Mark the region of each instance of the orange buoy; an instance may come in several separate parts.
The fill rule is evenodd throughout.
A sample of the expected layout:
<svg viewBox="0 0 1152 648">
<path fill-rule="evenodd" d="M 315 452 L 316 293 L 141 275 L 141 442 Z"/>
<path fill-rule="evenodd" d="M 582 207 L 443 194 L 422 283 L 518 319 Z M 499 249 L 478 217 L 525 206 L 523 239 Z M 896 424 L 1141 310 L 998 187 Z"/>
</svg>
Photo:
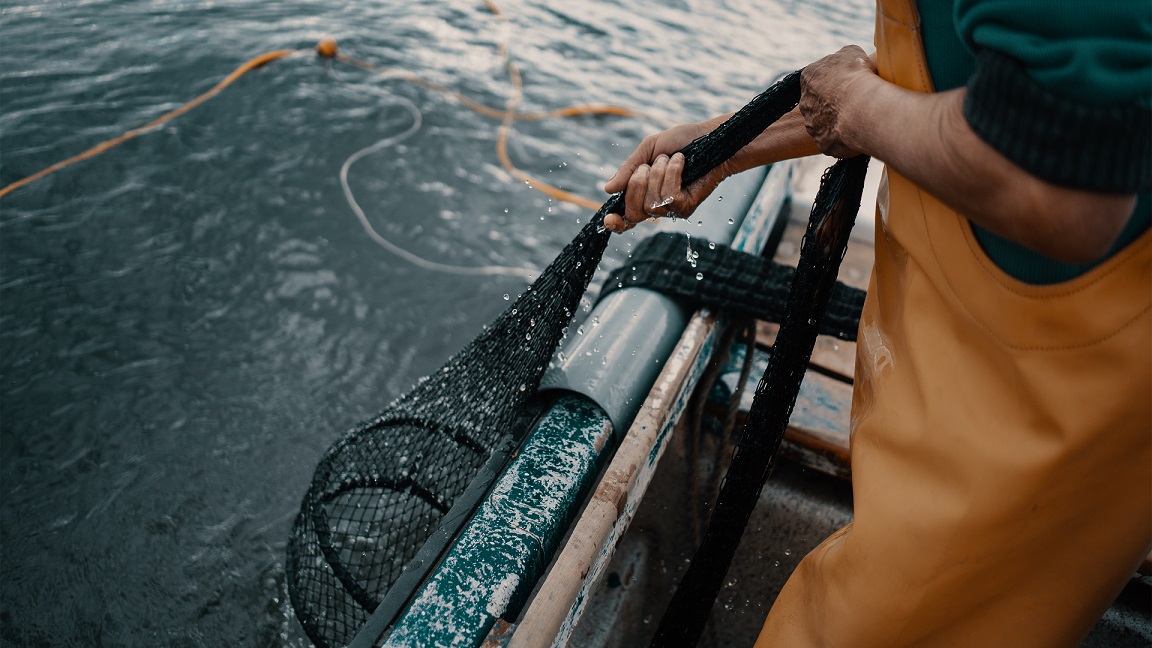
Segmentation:
<svg viewBox="0 0 1152 648">
<path fill-rule="evenodd" d="M 316 48 L 317 54 L 322 57 L 328 58 L 332 58 L 336 56 L 338 51 L 338 46 L 334 39 L 330 38 L 324 38 L 317 43 Z"/>
</svg>

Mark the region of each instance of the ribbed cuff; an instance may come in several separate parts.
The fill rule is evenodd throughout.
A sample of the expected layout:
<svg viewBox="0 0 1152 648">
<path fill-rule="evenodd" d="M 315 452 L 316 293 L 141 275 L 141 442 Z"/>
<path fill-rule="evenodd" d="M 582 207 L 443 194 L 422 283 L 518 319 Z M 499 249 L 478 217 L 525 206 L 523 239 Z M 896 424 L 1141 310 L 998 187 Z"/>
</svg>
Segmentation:
<svg viewBox="0 0 1152 648">
<path fill-rule="evenodd" d="M 1062 186 L 1112 193 L 1132 193 L 1152 187 L 1152 112 L 1134 105 L 1104 106 L 1076 103 L 1055 95 L 1035 82 L 1017 60 L 985 48 L 977 54 L 976 72 L 969 82 L 963 111 L 971 127 L 981 138 L 1014 163 L 1040 178 Z"/>
</svg>

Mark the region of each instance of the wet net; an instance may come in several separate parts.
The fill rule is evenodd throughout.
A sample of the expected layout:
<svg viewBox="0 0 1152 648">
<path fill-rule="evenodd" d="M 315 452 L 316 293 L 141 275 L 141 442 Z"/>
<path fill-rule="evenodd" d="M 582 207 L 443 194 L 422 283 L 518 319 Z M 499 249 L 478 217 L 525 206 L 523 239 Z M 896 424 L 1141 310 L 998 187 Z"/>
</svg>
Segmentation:
<svg viewBox="0 0 1152 648">
<path fill-rule="evenodd" d="M 366 623 L 381 630 L 391 623 L 392 611 L 398 611 L 471 511 L 461 511 L 460 504 L 476 501 L 526 427 L 524 412 L 605 250 L 610 234 L 601 225 L 608 212 L 622 212 L 623 195 L 615 194 L 603 205 L 592 220 L 509 308 L 463 350 L 378 415 L 345 434 L 322 456 L 289 537 L 286 566 L 289 594 L 298 618 L 312 641 L 322 648 L 348 645 Z M 690 184 L 738 151 L 797 104 L 800 96 L 798 71 L 783 78 L 715 130 L 684 148 L 685 161 L 684 184 Z"/>
<path fill-rule="evenodd" d="M 693 305 L 710 307 L 735 315 L 779 323 L 787 310 L 789 295 L 797 269 L 770 259 L 722 246 L 693 248 L 693 266 L 684 262 L 684 251 L 689 248 L 689 236 L 677 233 L 661 233 L 648 238 L 638 245 L 627 264 L 610 273 L 600 294 L 600 301 L 616 290 L 629 287 L 644 287 Z M 837 281 L 832 285 L 830 297 L 819 325 L 818 333 L 854 342 L 866 293 Z"/>
<path fill-rule="evenodd" d="M 697 643 L 749 519 L 771 470 L 799 391 L 826 308 L 835 291 L 836 278 L 858 210 L 869 158 L 863 156 L 839 161 L 825 173 L 809 221 L 780 329 L 767 368 L 756 389 L 755 397 L 726 474 L 704 538 L 662 618 L 651 647 L 683 648 Z"/>
</svg>

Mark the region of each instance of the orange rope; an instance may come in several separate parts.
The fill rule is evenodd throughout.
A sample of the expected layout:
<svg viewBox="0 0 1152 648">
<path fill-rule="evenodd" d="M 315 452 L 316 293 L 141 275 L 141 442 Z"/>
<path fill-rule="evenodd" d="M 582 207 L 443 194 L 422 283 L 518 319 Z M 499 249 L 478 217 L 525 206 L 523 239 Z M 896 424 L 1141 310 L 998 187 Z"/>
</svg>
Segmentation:
<svg viewBox="0 0 1152 648">
<path fill-rule="evenodd" d="M 595 114 L 650 118 L 645 114 L 626 107 L 604 104 L 591 104 L 575 105 L 550 111 L 523 113 L 517 112 L 523 93 L 522 79 L 518 68 L 509 55 L 505 43 L 499 42 L 498 51 L 506 60 L 506 67 L 513 83 L 513 94 L 504 110 L 495 109 L 479 103 L 460 93 L 403 70 L 381 69 L 368 62 L 338 53 L 335 58 L 357 67 L 407 81 L 450 96 L 478 114 L 501 120 L 496 146 L 496 153 L 504 169 L 515 179 L 544 194 L 561 201 L 575 204 L 595 211 L 601 206 L 601 202 L 560 189 L 534 177 L 516 167 L 508 154 L 507 145 L 512 122 Z M 485 0 L 485 4 L 496 17 L 506 22 L 508 16 L 491 0 Z"/>
<path fill-rule="evenodd" d="M 392 78 L 397 78 L 450 96 L 478 114 L 496 119 L 503 119 L 505 110 L 490 107 L 475 101 L 463 94 L 409 72 L 390 68 L 381 68 L 362 60 L 340 53 L 335 56 L 339 61 Z M 578 104 L 563 108 L 540 112 L 518 112 L 514 114 L 514 121 L 532 121 L 592 114 L 610 115 L 654 119 L 645 113 L 625 107 L 608 104 Z"/>
<path fill-rule="evenodd" d="M 500 42 L 497 49 L 504 59 L 513 84 L 513 93 L 503 111 L 483 105 L 460 93 L 405 71 L 381 69 L 370 63 L 338 53 L 335 42 L 326 38 L 316 47 L 321 56 L 332 57 L 369 71 L 379 71 L 451 96 L 473 111 L 488 117 L 501 120 L 496 146 L 496 151 L 502 166 L 513 178 L 550 197 L 594 210 L 599 208 L 600 202 L 560 189 L 540 180 L 517 168 L 506 150 L 512 122 L 595 114 L 651 118 L 643 113 L 625 107 L 601 104 L 574 105 L 552 111 L 521 113 L 517 111 L 523 95 L 522 79 L 518 68 L 509 55 L 505 44 Z M 23 186 L 75 163 L 95 156 L 151 130 L 176 117 L 180 116 L 215 96 L 241 76 L 274 60 L 297 54 L 297 50 L 277 50 L 262 54 L 247 61 L 209 90 L 181 106 L 146 124 L 97 145 L 82 153 L 57 163 L 0 189 L 0 198 Z M 507 22 L 507 17 L 493 0 L 484 0 L 490 11 L 501 20 Z"/>
<path fill-rule="evenodd" d="M 0 198 L 29 183 L 44 177 L 77 162 L 93 157 L 155 128 L 172 119 L 185 113 L 212 98 L 244 74 L 275 60 L 296 54 L 296 50 L 277 50 L 262 54 L 247 61 L 218 83 L 213 88 L 181 106 L 142 126 L 131 130 L 119 136 L 103 142 L 82 153 L 52 165 L 32 175 L 22 179 L 0 189 Z"/>
</svg>

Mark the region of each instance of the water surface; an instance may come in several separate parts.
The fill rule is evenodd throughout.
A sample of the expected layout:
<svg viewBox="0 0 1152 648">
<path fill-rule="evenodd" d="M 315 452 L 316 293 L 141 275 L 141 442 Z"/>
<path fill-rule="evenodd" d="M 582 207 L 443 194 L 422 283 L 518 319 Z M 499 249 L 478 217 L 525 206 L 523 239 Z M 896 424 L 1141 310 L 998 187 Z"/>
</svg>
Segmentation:
<svg viewBox="0 0 1152 648">
<path fill-rule="evenodd" d="M 449 275 L 422 270 L 387 253 L 366 235 L 345 202 L 336 173 L 345 159 L 364 146 L 407 129 L 412 121 L 399 96 L 419 107 L 423 127 L 405 141 L 357 162 L 349 181 L 375 228 L 413 253 L 445 263 L 542 267 L 575 234 L 588 211 L 552 201 L 507 178 L 494 155 L 497 124 L 426 88 L 303 56 L 263 67 L 191 113 L 100 157 L 33 184 L 0 201 L 0 639 L 4 646 L 306 646 L 284 600 L 283 546 L 317 458 L 339 433 L 378 410 L 471 339 L 525 283 L 517 278 Z M 481 3 L 389 3 L 95 0 L 83 3 L 6 3 L 0 13 L 0 184 L 6 184 L 141 124 L 204 91 L 246 59 L 268 49 L 309 48 L 323 35 L 334 35 L 349 55 L 413 72 L 499 108 L 511 89 L 496 46 L 504 40 L 525 76 L 525 111 L 589 102 L 620 104 L 649 111 L 662 122 L 697 120 L 740 107 L 771 79 L 846 44 L 870 41 L 872 3 L 773 0 L 501 2 L 509 22 L 498 21 Z M 518 166 L 555 184 L 591 196 L 634 144 L 659 125 L 640 119 L 584 117 L 516 124 L 510 151 Z M 635 238 L 623 236 L 608 253 L 608 264 L 621 262 Z"/>
</svg>

